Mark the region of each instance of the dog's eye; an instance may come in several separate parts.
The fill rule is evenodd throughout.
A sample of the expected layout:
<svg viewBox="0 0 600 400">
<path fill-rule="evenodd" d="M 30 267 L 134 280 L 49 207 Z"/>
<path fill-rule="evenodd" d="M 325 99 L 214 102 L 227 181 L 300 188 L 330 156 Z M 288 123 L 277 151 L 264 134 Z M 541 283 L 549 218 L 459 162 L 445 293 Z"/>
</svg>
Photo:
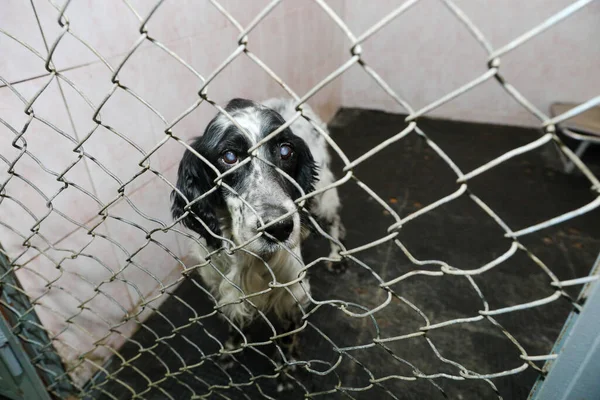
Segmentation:
<svg viewBox="0 0 600 400">
<path fill-rule="evenodd" d="M 223 153 L 222 158 L 225 163 L 231 165 L 236 164 L 238 161 L 238 156 L 235 152 L 231 151 L 227 151 Z"/>
<path fill-rule="evenodd" d="M 283 144 L 281 145 L 280 146 L 280 156 L 282 160 L 287 160 L 291 158 L 293 154 L 293 148 L 288 144 Z"/>
</svg>

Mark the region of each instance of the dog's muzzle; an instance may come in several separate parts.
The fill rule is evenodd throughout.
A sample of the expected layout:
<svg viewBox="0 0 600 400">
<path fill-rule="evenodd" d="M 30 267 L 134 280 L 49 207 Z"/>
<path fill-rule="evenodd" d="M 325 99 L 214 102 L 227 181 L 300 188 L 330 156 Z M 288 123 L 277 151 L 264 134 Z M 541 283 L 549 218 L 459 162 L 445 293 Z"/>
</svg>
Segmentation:
<svg viewBox="0 0 600 400">
<path fill-rule="evenodd" d="M 289 218 L 289 217 L 272 225 L 267 227 L 265 230 L 266 233 L 265 238 L 271 240 L 275 239 L 282 242 L 288 239 L 293 231 L 294 227 L 293 219 Z M 270 222 L 265 221 L 265 225 Z"/>
<path fill-rule="evenodd" d="M 285 242 L 290 236 L 294 229 L 294 222 L 291 216 L 285 218 L 271 225 L 269 224 L 287 213 L 288 211 L 278 206 L 272 206 L 266 215 L 263 216 L 263 221 L 265 225 L 268 225 L 264 230 L 265 234 L 264 239 L 274 242 Z M 259 222 L 256 229 L 260 229 L 260 224 Z"/>
</svg>

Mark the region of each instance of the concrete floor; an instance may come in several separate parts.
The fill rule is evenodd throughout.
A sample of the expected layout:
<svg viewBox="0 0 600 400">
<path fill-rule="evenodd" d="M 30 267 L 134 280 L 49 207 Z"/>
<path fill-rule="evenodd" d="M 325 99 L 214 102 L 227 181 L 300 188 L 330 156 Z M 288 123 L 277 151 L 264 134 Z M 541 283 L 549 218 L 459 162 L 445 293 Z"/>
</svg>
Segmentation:
<svg viewBox="0 0 600 400">
<path fill-rule="evenodd" d="M 116 376 L 136 391 L 148 389 L 148 382 L 162 381 L 143 395 L 144 399 L 165 399 L 165 391 L 175 399 L 188 399 L 193 391 L 200 395 L 207 393 L 207 385 L 228 385 L 228 377 L 209 361 L 196 367 L 203 355 L 219 350 L 213 336 L 224 342 L 227 330 L 216 318 L 206 318 L 170 338 L 173 326 L 186 325 L 189 318 L 211 312 L 211 306 L 191 280 L 187 280 L 120 352 L 127 360 L 155 342 L 156 337 L 170 336 L 160 344 L 145 352 Z M 489 384 L 478 380 L 459 381 L 443 378 L 434 379 L 436 386 L 424 378 L 413 381 L 390 379 L 369 389 L 369 379 L 395 375 L 412 376 L 411 364 L 427 375 L 444 372 L 457 376 L 457 369 L 440 361 L 422 336 L 359 350 L 350 350 L 333 373 L 321 376 L 298 370 L 294 376 L 312 392 L 329 390 L 340 384 L 351 398 L 341 393 L 327 394 L 319 398 L 391 399 L 390 392 L 398 399 L 489 399 L 498 397 Z M 563 175 L 552 144 L 513 159 L 470 181 L 469 188 L 516 230 L 576 208 L 594 199 L 588 182 L 581 175 Z M 441 259 L 460 269 L 478 268 L 505 252 L 511 244 L 498 226 L 465 195 L 410 222 L 401 229 L 399 238 L 417 259 Z M 356 176 L 387 201 L 403 217 L 456 190 L 455 175 L 414 132 L 356 168 Z M 422 316 L 400 301 L 394 301 L 375 315 L 376 324 L 369 318 L 352 318 L 333 307 L 322 307 L 310 317 L 311 324 L 300 336 L 303 360 L 335 361 L 339 357 L 325 337 L 341 347 L 372 343 L 377 325 L 382 338 L 416 332 L 423 323 Z M 455 162 L 465 173 L 509 150 L 539 138 L 539 130 L 425 119 L 418 124 Z M 523 238 L 522 243 L 550 267 L 560 280 L 586 276 L 600 248 L 600 209 L 581 217 Z M 488 320 L 432 330 L 427 336 L 443 356 L 479 373 L 493 373 L 521 366 L 518 349 Z M 434 324 L 456 318 L 476 316 L 482 302 L 464 277 L 415 276 L 393 286 L 395 292 L 416 305 Z M 546 274 L 523 253 L 518 253 L 509 260 L 474 279 L 492 309 L 528 302 L 553 294 Z M 354 109 L 341 109 L 329 126 L 333 137 L 351 160 L 404 128 L 404 116 Z M 548 305 L 495 317 L 531 355 L 548 354 L 572 306 L 568 301 L 561 299 Z M 354 263 L 344 275 L 334 277 L 322 268 L 313 268 L 310 279 L 315 299 L 345 299 L 371 309 L 381 303 L 386 295 L 368 270 Z M 383 236 L 393 219 L 352 180 L 340 188 L 349 249 Z M 398 248 L 390 242 L 356 255 L 386 281 L 416 268 Z M 492 380 L 504 399 L 525 399 L 538 375 L 531 367 L 522 373 Z M 241 357 L 255 377 L 273 372 L 265 357 L 248 348 Z M 215 389 L 209 398 L 262 398 L 254 384 L 233 389 Z M 130 399 L 131 393 L 122 383 L 110 382 L 102 387 L 112 396 L 97 394 L 93 398 Z M 327 249 L 322 240 L 314 237 L 304 249 L 305 262 L 325 254 Z M 262 391 L 276 398 L 273 379 L 258 377 Z M 247 382 L 251 375 L 239 367 L 229 372 L 234 382 Z M 590 151 L 585 160 L 600 174 L 599 151 Z M 164 379 L 165 371 L 177 372 L 183 365 L 191 366 L 189 371 Z M 255 328 L 256 342 L 269 334 L 259 326 Z M 121 365 L 118 357 L 106 369 L 113 371 Z M 299 389 L 284 398 L 304 398 Z M 314 370 L 326 370 L 325 364 L 313 363 Z M 270 346 L 260 346 L 261 352 L 272 355 Z M 422 269 L 439 270 L 430 264 Z M 181 299 L 195 309 L 182 306 Z M 341 163 L 336 159 L 338 177 Z M 576 297 L 578 287 L 569 291 Z M 165 316 L 173 325 L 165 324 Z"/>
</svg>

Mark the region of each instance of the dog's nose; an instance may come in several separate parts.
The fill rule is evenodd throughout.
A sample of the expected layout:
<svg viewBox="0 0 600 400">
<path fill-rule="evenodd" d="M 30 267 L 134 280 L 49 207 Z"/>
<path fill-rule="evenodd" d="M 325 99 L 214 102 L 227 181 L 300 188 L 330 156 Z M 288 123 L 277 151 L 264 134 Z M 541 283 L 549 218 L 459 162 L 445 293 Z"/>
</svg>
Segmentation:
<svg viewBox="0 0 600 400">
<path fill-rule="evenodd" d="M 289 237 L 292 232 L 294 227 L 293 220 L 289 218 L 286 218 L 266 228 L 265 232 L 269 235 L 280 241 L 284 241 Z M 269 224 L 266 221 L 265 224 Z"/>
</svg>

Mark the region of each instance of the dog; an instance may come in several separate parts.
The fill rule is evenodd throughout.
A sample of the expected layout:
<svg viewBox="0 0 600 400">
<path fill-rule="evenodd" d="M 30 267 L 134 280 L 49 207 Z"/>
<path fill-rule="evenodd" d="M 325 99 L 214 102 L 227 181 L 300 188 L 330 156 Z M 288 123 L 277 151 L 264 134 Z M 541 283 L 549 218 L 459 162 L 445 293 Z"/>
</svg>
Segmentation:
<svg viewBox="0 0 600 400">
<path fill-rule="evenodd" d="M 224 109 L 229 116 L 219 112 L 210 122 L 203 135 L 194 139 L 180 161 L 176 186 L 171 195 L 171 211 L 174 219 L 200 235 L 200 245 L 191 250 L 198 263 L 200 276 L 217 301 L 217 309 L 228 319 L 242 328 L 254 320 L 259 313 L 271 313 L 281 320 L 297 324 L 310 299 L 310 285 L 303 271 L 302 244 L 314 227 L 313 220 L 330 236 L 330 253 L 326 265 L 331 271 L 338 272 L 345 270 L 345 263 L 339 253 L 342 248 L 345 230 L 340 217 L 340 200 L 335 186 L 299 202 L 300 197 L 328 186 L 336 181 L 331 169 L 327 141 L 323 134 L 329 135 L 327 127 L 308 106 L 304 105 L 301 113 L 318 126 L 318 130 L 302 116 L 249 154 L 250 149 L 298 113 L 291 99 L 271 99 L 261 103 L 239 98 L 230 101 Z M 229 340 L 226 347 L 234 348 Z"/>
</svg>

